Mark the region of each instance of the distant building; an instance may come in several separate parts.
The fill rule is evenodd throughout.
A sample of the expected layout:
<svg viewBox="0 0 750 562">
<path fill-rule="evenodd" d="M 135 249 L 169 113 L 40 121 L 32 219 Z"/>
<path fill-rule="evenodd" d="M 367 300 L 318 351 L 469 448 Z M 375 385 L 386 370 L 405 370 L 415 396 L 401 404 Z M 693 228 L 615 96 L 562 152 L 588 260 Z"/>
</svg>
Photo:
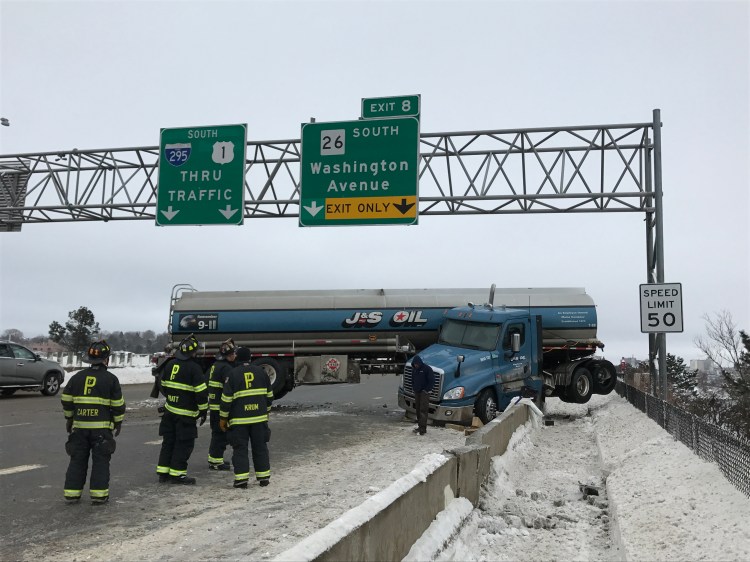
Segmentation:
<svg viewBox="0 0 750 562">
<path fill-rule="evenodd" d="M 27 346 L 36 353 L 41 354 L 45 354 L 58 353 L 66 350 L 59 344 L 51 340 L 45 340 L 47 341 L 36 343 L 31 343 Z"/>
<path fill-rule="evenodd" d="M 692 370 L 696 370 L 702 373 L 710 374 L 711 375 L 715 375 L 719 373 L 719 369 L 717 367 L 714 362 L 708 359 L 704 359 L 700 360 L 690 360 L 689 367 Z"/>
</svg>

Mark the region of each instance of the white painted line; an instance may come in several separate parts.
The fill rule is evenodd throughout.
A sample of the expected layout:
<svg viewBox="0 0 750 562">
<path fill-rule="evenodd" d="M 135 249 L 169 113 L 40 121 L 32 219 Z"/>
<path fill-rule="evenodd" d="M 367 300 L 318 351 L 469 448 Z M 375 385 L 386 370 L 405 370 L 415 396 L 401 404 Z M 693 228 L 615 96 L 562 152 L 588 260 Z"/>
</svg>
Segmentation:
<svg viewBox="0 0 750 562">
<path fill-rule="evenodd" d="M 0 476 L 12 474 L 46 467 L 46 465 L 20 465 L 20 466 L 3 469 L 0 469 Z"/>
<path fill-rule="evenodd" d="M 0 426 L 0 428 L 13 427 L 27 425 L 31 425 L 31 422 L 23 422 L 25 423 L 12 424 Z"/>
<path fill-rule="evenodd" d="M 155 440 L 157 441 L 152 441 L 146 442 L 143 444 L 148 445 L 160 445 L 162 444 L 162 440 Z"/>
</svg>

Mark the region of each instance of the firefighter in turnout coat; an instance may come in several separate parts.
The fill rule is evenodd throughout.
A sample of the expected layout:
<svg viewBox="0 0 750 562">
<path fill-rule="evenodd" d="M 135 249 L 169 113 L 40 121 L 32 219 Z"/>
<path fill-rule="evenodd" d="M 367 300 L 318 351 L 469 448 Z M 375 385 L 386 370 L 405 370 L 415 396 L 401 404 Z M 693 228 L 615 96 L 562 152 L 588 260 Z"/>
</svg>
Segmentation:
<svg viewBox="0 0 750 562">
<path fill-rule="evenodd" d="M 220 412 L 221 396 L 228 374 L 232 370 L 236 356 L 236 346 L 231 338 L 221 344 L 216 361 L 211 365 L 206 374 L 208 382 L 208 394 L 211 437 L 208 454 L 209 469 L 220 471 L 229 470 L 232 466 L 224 460 L 224 454 L 228 444 L 226 432 L 220 428 Z"/>
<path fill-rule="evenodd" d="M 198 350 L 199 344 L 192 334 L 181 341 L 173 359 L 164 368 L 161 383 L 162 390 L 166 397 L 165 409 L 159 429 L 159 435 L 163 437 L 157 468 L 160 482 L 171 482 L 177 484 L 195 484 L 195 478 L 187 476 L 188 460 L 193 450 L 197 432 L 196 420 L 200 418 L 200 426 L 205 422 L 208 410 L 207 389 L 202 370 L 192 358 Z"/>
<path fill-rule="evenodd" d="M 268 415 L 272 403 L 273 393 L 268 375 L 263 368 L 251 365 L 251 353 L 248 348 L 238 347 L 236 356 L 237 366 L 230 372 L 221 397 L 220 416 L 221 428 L 228 432 L 228 440 L 233 449 L 232 461 L 235 475 L 234 488 L 247 488 L 250 475 L 250 468 L 248 454 L 248 441 L 250 442 L 255 476 L 261 486 L 267 486 L 270 481 L 270 461 L 267 443 L 270 439 L 270 430 L 268 426 Z"/>
<path fill-rule="evenodd" d="M 80 501 L 87 474 L 89 454 L 92 460 L 89 492 L 93 506 L 107 504 L 109 498 L 110 460 L 116 446 L 114 436 L 119 435 L 125 412 L 125 404 L 118 378 L 107 370 L 111 347 L 103 340 L 91 344 L 88 349 L 86 361 L 92 365 L 72 376 L 62 395 L 62 404 L 69 436 L 65 447 L 70 459 L 65 479 L 64 496 L 67 502 L 76 504 Z"/>
</svg>

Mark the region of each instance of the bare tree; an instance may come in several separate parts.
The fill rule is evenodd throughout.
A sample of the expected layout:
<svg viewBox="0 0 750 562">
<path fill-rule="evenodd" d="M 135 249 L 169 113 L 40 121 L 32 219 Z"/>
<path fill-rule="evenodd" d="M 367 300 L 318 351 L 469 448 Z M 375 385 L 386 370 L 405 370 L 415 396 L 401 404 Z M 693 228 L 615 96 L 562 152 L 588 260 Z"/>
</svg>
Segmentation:
<svg viewBox="0 0 750 562">
<path fill-rule="evenodd" d="M 707 314 L 703 316 L 705 323 L 705 336 L 697 336 L 693 343 L 720 369 L 723 379 L 723 388 L 729 397 L 727 416 L 727 423 L 738 433 L 746 438 L 750 438 L 750 339 L 744 331 L 738 329 L 730 312 L 724 310 L 711 316 Z"/>
<path fill-rule="evenodd" d="M 17 343 L 23 343 L 25 340 L 23 332 L 14 328 L 4 330 L 0 336 L 0 339 L 6 340 L 13 341 Z"/>
<path fill-rule="evenodd" d="M 728 368 L 736 369 L 741 362 L 743 347 L 740 333 L 729 311 L 723 310 L 713 316 L 704 313 L 705 328 L 706 332 L 704 336 L 697 336 L 694 340 L 695 345 L 722 371 Z"/>
</svg>

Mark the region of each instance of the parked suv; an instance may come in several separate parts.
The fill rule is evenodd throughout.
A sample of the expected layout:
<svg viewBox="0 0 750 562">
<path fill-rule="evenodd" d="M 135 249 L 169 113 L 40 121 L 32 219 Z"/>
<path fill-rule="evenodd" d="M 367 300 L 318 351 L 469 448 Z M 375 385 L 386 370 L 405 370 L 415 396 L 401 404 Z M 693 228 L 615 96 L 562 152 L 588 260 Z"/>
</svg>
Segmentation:
<svg viewBox="0 0 750 562">
<path fill-rule="evenodd" d="M 65 379 L 65 371 L 57 362 L 44 359 L 24 346 L 10 342 L 0 342 L 0 394 L 4 396 L 12 395 L 18 390 L 40 390 L 44 395 L 51 396 L 56 395 Z"/>
</svg>

